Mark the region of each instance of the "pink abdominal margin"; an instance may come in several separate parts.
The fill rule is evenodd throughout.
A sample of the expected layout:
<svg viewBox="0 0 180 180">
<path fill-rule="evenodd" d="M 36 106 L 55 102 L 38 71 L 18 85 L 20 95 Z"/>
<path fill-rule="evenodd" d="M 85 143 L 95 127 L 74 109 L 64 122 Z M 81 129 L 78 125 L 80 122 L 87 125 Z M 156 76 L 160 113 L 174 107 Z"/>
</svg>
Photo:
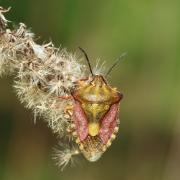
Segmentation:
<svg viewBox="0 0 180 180">
<path fill-rule="evenodd" d="M 101 121 L 100 119 L 101 125 L 99 133 L 99 136 L 104 144 L 106 144 L 109 139 L 114 131 L 115 126 L 116 128 L 117 123 L 117 119 L 118 107 L 119 103 L 112 105 L 109 110 L 103 118 Z M 75 104 L 73 114 L 73 120 L 75 124 L 76 130 L 77 130 L 78 136 L 80 140 L 81 141 L 85 140 L 88 135 L 88 121 L 86 115 L 84 111 L 81 107 L 81 104 L 77 101 L 75 101 Z"/>
</svg>

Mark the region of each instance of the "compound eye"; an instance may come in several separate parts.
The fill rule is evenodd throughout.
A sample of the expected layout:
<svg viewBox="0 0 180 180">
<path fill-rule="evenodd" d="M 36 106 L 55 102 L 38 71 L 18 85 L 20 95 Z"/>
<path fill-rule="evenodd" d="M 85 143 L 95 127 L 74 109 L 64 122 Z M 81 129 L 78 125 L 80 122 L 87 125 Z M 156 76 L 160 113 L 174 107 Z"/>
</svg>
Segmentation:
<svg viewBox="0 0 180 180">
<path fill-rule="evenodd" d="M 123 97 L 123 94 L 122 93 L 118 94 L 120 95 L 120 101 Z"/>
</svg>

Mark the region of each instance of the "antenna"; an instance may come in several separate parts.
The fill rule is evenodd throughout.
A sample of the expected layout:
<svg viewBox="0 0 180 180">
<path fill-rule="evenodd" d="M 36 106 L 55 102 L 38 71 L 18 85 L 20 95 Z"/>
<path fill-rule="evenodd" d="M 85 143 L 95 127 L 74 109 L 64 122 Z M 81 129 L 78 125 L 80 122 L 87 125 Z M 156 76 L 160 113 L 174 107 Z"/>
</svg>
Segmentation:
<svg viewBox="0 0 180 180">
<path fill-rule="evenodd" d="M 85 51 L 85 50 L 80 47 L 78 48 L 81 50 L 85 57 L 88 63 L 89 69 L 92 75 L 93 76 L 94 76 L 91 66 L 90 61 L 88 57 L 86 52 Z"/>
<path fill-rule="evenodd" d="M 120 61 L 121 59 L 122 61 L 127 54 L 127 52 L 125 52 L 123 53 L 122 54 L 113 64 L 109 69 L 106 74 L 105 76 L 106 78 L 117 64 L 118 66 L 118 64 Z"/>
</svg>

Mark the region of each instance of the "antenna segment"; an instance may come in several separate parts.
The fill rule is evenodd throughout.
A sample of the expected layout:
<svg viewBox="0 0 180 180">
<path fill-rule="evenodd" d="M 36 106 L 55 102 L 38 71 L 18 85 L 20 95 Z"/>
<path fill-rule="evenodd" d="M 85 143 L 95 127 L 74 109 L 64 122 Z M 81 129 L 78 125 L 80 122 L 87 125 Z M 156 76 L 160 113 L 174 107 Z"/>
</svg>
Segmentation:
<svg viewBox="0 0 180 180">
<path fill-rule="evenodd" d="M 91 66 L 90 61 L 88 57 L 86 52 L 85 51 L 85 50 L 80 47 L 78 48 L 81 50 L 85 57 L 87 61 L 89 67 L 90 73 L 91 71 L 92 76 L 94 76 Z"/>
<path fill-rule="evenodd" d="M 124 52 L 113 64 L 109 69 L 106 74 L 105 77 L 107 77 L 116 65 L 118 65 L 119 62 L 124 59 L 124 58 L 127 54 L 127 52 Z"/>
</svg>

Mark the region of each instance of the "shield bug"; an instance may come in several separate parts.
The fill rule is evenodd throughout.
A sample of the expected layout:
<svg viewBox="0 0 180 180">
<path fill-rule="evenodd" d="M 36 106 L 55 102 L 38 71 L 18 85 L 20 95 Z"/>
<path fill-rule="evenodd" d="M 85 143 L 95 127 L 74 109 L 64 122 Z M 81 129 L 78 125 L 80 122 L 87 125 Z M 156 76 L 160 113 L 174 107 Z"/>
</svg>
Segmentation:
<svg viewBox="0 0 180 180">
<path fill-rule="evenodd" d="M 74 102 L 71 113 L 72 119 L 71 125 L 72 129 L 72 133 L 75 137 L 80 151 L 82 152 L 86 159 L 92 162 L 98 160 L 101 156 L 111 144 L 115 138 L 119 128 L 119 106 L 120 102 L 123 97 L 122 93 L 119 92 L 116 88 L 112 88 L 107 82 L 105 78 L 111 71 L 116 64 L 125 56 L 125 53 L 110 67 L 105 77 L 102 75 L 98 75 L 94 74 L 91 67 L 90 62 L 86 53 L 81 47 L 80 49 L 84 54 L 88 63 L 91 74 L 88 78 L 82 79 L 77 82 L 76 81 L 76 85 L 71 94 Z"/>
</svg>

